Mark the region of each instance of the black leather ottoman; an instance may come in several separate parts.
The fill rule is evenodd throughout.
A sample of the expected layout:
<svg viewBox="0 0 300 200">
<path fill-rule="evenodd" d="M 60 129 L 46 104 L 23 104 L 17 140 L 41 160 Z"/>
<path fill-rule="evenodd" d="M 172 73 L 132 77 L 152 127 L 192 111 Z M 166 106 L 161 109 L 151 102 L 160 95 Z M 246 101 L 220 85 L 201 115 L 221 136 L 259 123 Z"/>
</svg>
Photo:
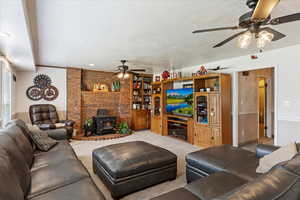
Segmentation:
<svg viewBox="0 0 300 200">
<path fill-rule="evenodd" d="M 140 141 L 132 142 L 111 145 L 96 149 L 93 152 L 93 171 L 99 176 L 110 191 L 113 199 L 118 199 L 126 195 L 153 185 L 169 180 L 173 180 L 176 178 L 177 168 L 177 156 L 165 149 Z"/>
<path fill-rule="evenodd" d="M 228 172 L 237 176 L 245 180 L 250 181 L 254 179 L 260 175 L 256 173 L 256 169 L 259 163 L 259 159 L 257 158 L 255 153 L 239 148 L 233 147 L 229 145 L 220 145 L 222 146 L 213 147 L 190 153 L 186 157 L 186 163 L 187 161 L 186 170 L 187 182 L 189 183 L 198 179 L 208 176 L 217 172 L 224 171 Z"/>
</svg>

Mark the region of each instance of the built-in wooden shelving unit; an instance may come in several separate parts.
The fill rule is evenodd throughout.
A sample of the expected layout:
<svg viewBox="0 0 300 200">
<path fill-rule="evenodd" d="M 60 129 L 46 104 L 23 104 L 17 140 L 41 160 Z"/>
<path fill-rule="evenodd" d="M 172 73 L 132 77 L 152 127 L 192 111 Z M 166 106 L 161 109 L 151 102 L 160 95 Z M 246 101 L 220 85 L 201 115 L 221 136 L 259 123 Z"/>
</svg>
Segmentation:
<svg viewBox="0 0 300 200">
<path fill-rule="evenodd" d="M 151 84 L 153 77 L 152 75 L 146 74 L 141 74 L 137 75 L 133 75 L 131 78 L 131 88 L 132 120 L 132 129 L 136 131 L 139 130 L 149 129 L 151 125 L 150 113 L 151 107 L 151 88 L 152 90 Z"/>
<path fill-rule="evenodd" d="M 152 83 L 152 100 L 153 104 L 151 114 L 151 131 L 166 136 L 174 136 L 201 147 L 206 147 L 223 144 L 232 144 L 231 119 L 231 78 L 229 74 L 208 74 L 195 77 L 180 78 L 170 79 L 159 82 Z M 178 82 L 192 82 L 193 84 L 194 113 L 193 117 L 187 117 L 175 115 L 172 115 L 166 112 L 166 103 L 167 99 L 166 92 L 169 89 L 174 89 L 174 83 Z M 183 129 L 187 132 L 186 136 L 170 134 L 170 129 L 174 124 Z M 156 88 L 160 88 L 160 94 L 155 93 Z"/>
</svg>

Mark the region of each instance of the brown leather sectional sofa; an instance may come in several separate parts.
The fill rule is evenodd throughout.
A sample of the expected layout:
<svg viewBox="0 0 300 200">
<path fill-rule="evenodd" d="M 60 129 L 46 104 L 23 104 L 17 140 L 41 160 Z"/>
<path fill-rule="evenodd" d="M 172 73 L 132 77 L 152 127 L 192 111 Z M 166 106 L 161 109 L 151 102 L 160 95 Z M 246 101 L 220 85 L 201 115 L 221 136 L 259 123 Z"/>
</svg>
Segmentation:
<svg viewBox="0 0 300 200">
<path fill-rule="evenodd" d="M 0 131 L 0 200 L 21 200 L 23 199 L 34 200 L 105 200 L 106 199 L 95 185 L 88 172 L 81 162 L 76 156 L 72 148 L 67 141 L 62 140 L 48 152 L 40 152 L 36 150 L 26 132 L 27 131 L 25 124 L 21 121 L 14 121 L 5 128 Z"/>
<path fill-rule="evenodd" d="M 258 145 L 256 153 L 253 153 L 240 148 L 236 148 L 228 145 L 209 148 L 188 154 L 186 158 L 187 164 L 187 181 L 190 182 L 186 186 L 167 193 L 153 199 L 154 200 L 180 200 L 184 199 L 193 200 L 300 200 L 300 152 L 294 158 L 289 161 L 278 164 L 265 174 L 259 174 L 255 172 L 260 158 L 276 150 L 278 147 L 266 145 Z"/>
<path fill-rule="evenodd" d="M 300 200 L 300 152 L 291 160 L 279 164 L 274 167 L 268 172 L 264 174 L 257 174 L 255 170 L 257 166 L 259 158 L 264 156 L 279 148 L 274 146 L 258 145 L 256 154 L 242 149 L 225 145 L 194 152 L 187 155 L 187 181 L 190 182 L 186 186 L 156 197 L 152 200 L 180 200 L 184 199 L 193 200 Z M 0 130 L 0 200 L 86 200 L 105 200 L 104 196 L 94 183 L 86 169 L 76 156 L 72 148 L 66 140 L 62 140 L 53 148 L 47 152 L 41 152 L 36 150 L 29 136 L 24 122 L 18 120 L 12 122 L 4 129 Z"/>
</svg>

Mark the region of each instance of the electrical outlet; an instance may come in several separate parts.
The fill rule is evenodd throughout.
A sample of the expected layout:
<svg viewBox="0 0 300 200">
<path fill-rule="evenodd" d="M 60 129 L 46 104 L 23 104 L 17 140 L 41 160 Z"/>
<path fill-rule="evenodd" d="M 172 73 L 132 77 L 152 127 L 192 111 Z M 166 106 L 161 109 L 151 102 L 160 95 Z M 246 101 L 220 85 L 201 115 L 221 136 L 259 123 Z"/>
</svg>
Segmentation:
<svg viewBox="0 0 300 200">
<path fill-rule="evenodd" d="M 244 138 L 245 134 L 245 131 L 243 129 L 242 131 L 242 135 Z"/>
</svg>

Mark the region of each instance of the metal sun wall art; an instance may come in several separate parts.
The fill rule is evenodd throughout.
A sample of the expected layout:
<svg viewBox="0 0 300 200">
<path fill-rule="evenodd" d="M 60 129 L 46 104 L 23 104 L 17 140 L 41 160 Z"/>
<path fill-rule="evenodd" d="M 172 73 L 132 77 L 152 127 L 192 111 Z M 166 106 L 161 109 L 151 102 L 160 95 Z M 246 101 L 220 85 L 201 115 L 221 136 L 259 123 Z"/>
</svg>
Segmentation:
<svg viewBox="0 0 300 200">
<path fill-rule="evenodd" d="M 50 77 L 47 75 L 44 74 L 40 74 L 36 76 L 33 81 L 34 85 L 29 87 L 26 92 L 27 97 L 31 100 L 36 101 L 43 99 L 48 101 L 52 101 L 54 100 L 58 97 L 59 93 L 58 89 L 54 86 L 51 85 L 52 81 Z"/>
</svg>

